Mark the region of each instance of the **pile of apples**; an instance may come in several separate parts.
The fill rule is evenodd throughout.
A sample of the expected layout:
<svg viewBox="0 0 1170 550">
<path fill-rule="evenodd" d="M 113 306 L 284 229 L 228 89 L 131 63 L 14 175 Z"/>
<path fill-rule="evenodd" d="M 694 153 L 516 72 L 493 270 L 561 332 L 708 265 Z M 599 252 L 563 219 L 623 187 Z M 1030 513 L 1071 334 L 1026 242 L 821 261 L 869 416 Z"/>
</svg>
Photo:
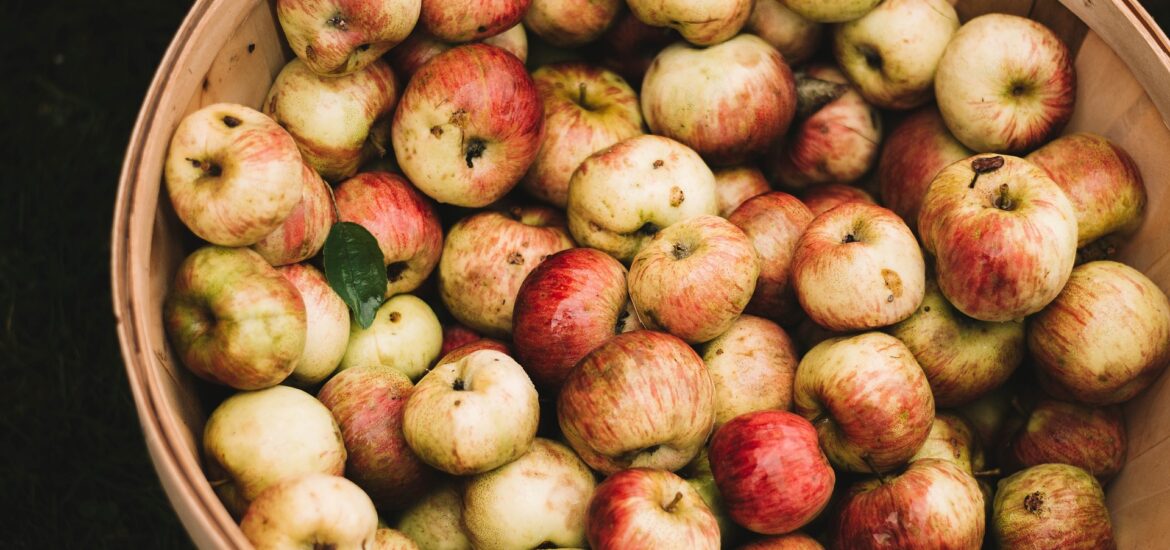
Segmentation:
<svg viewBox="0 0 1170 550">
<path fill-rule="evenodd" d="M 177 217 L 206 244 L 182 261 L 165 302 L 165 328 L 178 358 L 200 378 L 236 390 L 209 414 L 202 440 L 207 478 L 249 539 L 259 548 L 823 548 L 974 549 L 992 541 L 1001 548 L 1111 548 L 1114 542 L 1101 486 L 1123 466 L 1127 438 L 1118 405 L 1146 389 L 1170 361 L 1170 303 L 1140 271 L 1108 259 L 1142 221 L 1146 198 L 1140 174 L 1126 152 L 1098 135 L 1059 135 L 1075 106 L 1075 74 L 1069 50 L 1051 30 L 1026 18 L 992 13 L 961 23 L 948 0 L 276 0 L 276 13 L 295 58 L 278 74 L 263 105 L 214 104 L 192 113 L 176 128 L 166 161 L 165 186 Z"/>
</svg>

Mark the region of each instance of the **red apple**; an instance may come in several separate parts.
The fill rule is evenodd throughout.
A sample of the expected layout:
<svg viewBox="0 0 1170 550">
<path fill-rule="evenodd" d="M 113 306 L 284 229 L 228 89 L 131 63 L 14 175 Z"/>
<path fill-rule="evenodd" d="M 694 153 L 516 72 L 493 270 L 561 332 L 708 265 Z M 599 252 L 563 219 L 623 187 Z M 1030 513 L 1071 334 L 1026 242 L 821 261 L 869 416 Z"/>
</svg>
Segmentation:
<svg viewBox="0 0 1170 550">
<path fill-rule="evenodd" d="M 749 199 L 728 216 L 728 220 L 742 230 L 749 237 L 760 258 L 760 271 L 755 290 L 745 311 L 788 325 L 796 321 L 799 308 L 790 280 L 792 257 L 798 240 L 814 217 L 804 203 L 789 194 L 781 192 L 770 192 Z"/>
<path fill-rule="evenodd" d="M 527 28 L 553 46 L 564 48 L 571 48 L 580 46 L 596 40 L 611 24 L 625 5 L 621 0 L 533 0 L 523 19 Z"/>
<path fill-rule="evenodd" d="M 390 50 L 387 54 L 388 60 L 398 76 L 408 82 L 415 72 L 435 56 L 458 45 L 446 42 L 434 37 L 419 25 L 402 43 Z M 528 46 L 527 36 L 523 25 L 519 23 L 506 31 L 479 41 L 483 43 L 499 47 L 511 53 L 523 62 L 527 60 Z"/>
<path fill-rule="evenodd" d="M 443 326 L 442 339 L 442 346 L 440 350 L 440 357 L 447 355 L 450 352 L 465 345 L 479 340 L 483 338 L 480 334 L 465 326 L 458 323 Z"/>
<path fill-rule="evenodd" d="M 855 201 L 876 204 L 876 202 L 870 194 L 861 188 L 852 185 L 829 183 L 808 188 L 799 195 L 801 199 L 813 214 L 817 216 L 843 203 Z"/>
<path fill-rule="evenodd" d="M 294 264 L 308 259 L 316 255 L 322 248 L 332 226 L 337 220 L 330 188 L 313 168 L 305 163 L 303 170 L 304 187 L 301 201 L 275 230 L 253 244 L 252 248 L 271 264 L 275 266 Z"/>
<path fill-rule="evenodd" d="M 971 156 L 973 152 L 956 140 L 947 128 L 935 105 L 927 105 L 913 112 L 900 122 L 887 136 L 878 163 L 878 180 L 882 203 L 903 218 L 911 229 L 916 229 L 922 201 L 931 182 L 942 169 L 953 163 Z"/>
<path fill-rule="evenodd" d="M 508 344 L 501 341 L 490 338 L 480 338 L 476 340 L 455 348 L 448 352 L 442 355 L 436 363 L 436 366 L 457 361 L 477 351 L 484 350 L 492 350 L 502 353 L 511 357 L 514 355 L 512 349 Z"/>
<path fill-rule="evenodd" d="M 387 51 L 406 38 L 418 21 L 420 12 L 420 0 L 390 0 L 375 2 L 347 0 L 277 0 L 276 13 L 285 36 L 293 52 L 318 74 L 342 75 L 357 71 L 376 61 Z"/>
<path fill-rule="evenodd" d="M 1074 550 L 1110 550 L 1115 548 L 1109 511 L 1106 506 L 1104 492 L 1095 478 L 1087 472 L 1074 466 L 1059 464 L 1044 464 L 1024 470 L 1000 481 L 995 496 L 991 526 L 995 543 L 1002 549 L 1055 548 Z"/>
<path fill-rule="evenodd" d="M 1118 473 L 1124 464 L 1127 440 L 1125 427 L 1120 407 L 1093 407 L 1050 399 L 1042 399 L 1033 406 L 1019 430 L 1014 434 L 1007 434 L 1010 442 L 1008 457 L 1012 466 L 1027 467 L 1048 463 L 1070 464 L 1084 469 L 1104 482 Z"/>
<path fill-rule="evenodd" d="M 699 351 L 710 373 L 715 390 L 716 428 L 741 414 L 766 409 L 789 410 L 792 405 L 792 386 L 799 357 L 789 336 L 781 327 L 766 319 L 749 315 L 741 315 L 727 331 L 702 346 Z"/>
<path fill-rule="evenodd" d="M 823 25 L 806 19 L 787 8 L 782 0 L 756 0 L 753 10 L 745 27 L 746 30 L 760 37 L 781 52 L 787 62 L 791 65 L 801 64 L 809 59 L 820 45 L 823 32 Z"/>
<path fill-rule="evenodd" d="M 617 472 L 598 485 L 590 502 L 587 514 L 587 536 L 590 547 L 596 550 L 650 550 L 662 548 L 685 548 L 689 550 L 716 550 L 720 548 L 720 532 L 715 519 L 697 492 L 686 481 L 669 471 L 636 468 Z"/>
<path fill-rule="evenodd" d="M 419 18 L 419 25 L 432 35 L 446 41 L 458 43 L 487 38 L 501 33 L 520 22 L 533 0 L 422 0 L 421 12 Z"/>
<path fill-rule="evenodd" d="M 720 217 L 728 218 L 733 211 L 750 198 L 769 192 L 771 188 L 769 183 L 758 168 L 745 165 L 714 170 L 719 212 Z"/>
</svg>

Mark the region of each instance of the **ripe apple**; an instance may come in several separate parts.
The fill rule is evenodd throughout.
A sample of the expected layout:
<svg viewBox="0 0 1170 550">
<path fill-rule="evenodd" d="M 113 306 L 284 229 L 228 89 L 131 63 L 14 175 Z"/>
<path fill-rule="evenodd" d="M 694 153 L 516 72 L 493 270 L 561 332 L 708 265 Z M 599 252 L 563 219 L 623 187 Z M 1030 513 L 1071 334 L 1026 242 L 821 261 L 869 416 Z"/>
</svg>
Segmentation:
<svg viewBox="0 0 1170 550">
<path fill-rule="evenodd" d="M 815 539 L 803 533 L 797 532 L 787 534 L 768 537 L 760 539 L 748 544 L 740 546 L 737 550 L 824 550 L 824 547 Z"/>
<path fill-rule="evenodd" d="M 1025 158 L 1043 169 L 1064 192 L 1072 204 L 1077 217 L 1078 233 L 1078 247 L 1083 247 L 1096 240 L 1114 234 L 1124 236 L 1135 231 L 1142 221 L 1146 202 L 1146 193 L 1141 175 L 1134 161 L 1123 149 L 1099 135 L 1081 132 L 1057 138 L 1036 150 Z"/>
<path fill-rule="evenodd" d="M 912 462 L 904 472 L 891 478 L 871 479 L 853 485 L 845 497 L 835 524 L 836 530 L 833 549 L 892 548 L 907 550 L 946 548 L 977 550 L 981 547 L 985 531 L 985 520 L 983 495 L 974 477 L 952 462 L 930 458 Z"/>
<path fill-rule="evenodd" d="M 1032 408 L 1016 434 L 1007 434 L 1009 441 L 1008 461 L 1012 467 L 1027 467 L 1048 463 L 1070 464 L 1084 469 L 1104 483 L 1119 472 L 1125 461 L 1127 439 L 1123 417 L 1120 408 L 1115 406 L 1093 407 L 1051 399 L 1041 399 Z"/>
<path fill-rule="evenodd" d="M 827 505 L 832 494 L 836 475 L 818 444 L 817 431 L 810 422 L 795 414 L 785 411 L 768 410 L 747 413 L 733 418 L 716 431 L 711 443 L 710 458 L 711 469 L 729 514 L 739 524 L 755 532 L 765 534 L 784 534 L 798 529 L 816 517 Z"/>
<path fill-rule="evenodd" d="M 612 25 L 591 47 L 590 57 L 595 59 L 603 66 L 617 73 L 633 87 L 639 89 L 644 75 L 659 51 L 678 40 L 678 34 L 670 28 L 649 26 L 641 21 L 630 12 L 623 10 L 615 19 Z"/>
<path fill-rule="evenodd" d="M 1055 397 L 1070 397 L 1086 404 L 1103 405 L 1126 402 L 1151 384 L 1170 362 L 1170 302 L 1157 285 L 1142 273 L 1126 265 L 1111 261 L 1095 261 L 1076 267 L 1067 283 L 1053 302 L 1029 320 L 1027 332 L 1028 348 L 1034 358 L 1041 384 Z"/>
<path fill-rule="evenodd" d="M 378 525 L 377 511 L 371 499 L 357 485 L 343 477 L 324 474 L 310 474 L 306 476 L 286 479 L 264 490 L 250 505 L 240 524 L 243 534 L 257 550 L 273 550 L 303 547 L 325 547 L 341 550 L 357 550 L 369 548 L 373 545 Z"/>
<path fill-rule="evenodd" d="M 439 356 L 442 357 L 454 350 L 463 346 L 479 340 L 483 338 L 480 334 L 461 324 L 457 323 L 444 325 L 442 331 L 442 343 Z"/>
<path fill-rule="evenodd" d="M 746 24 L 745 29 L 761 38 L 780 51 L 786 61 L 791 65 L 801 64 L 809 59 L 816 51 L 821 42 L 823 31 L 823 25 L 808 20 L 789 9 L 782 0 L 756 0 L 751 14 Z"/>
<path fill-rule="evenodd" d="M 168 194 L 177 216 L 195 235 L 213 244 L 236 247 L 254 244 L 280 227 L 304 196 L 303 161 L 292 136 L 275 121 L 256 110 L 238 104 L 216 103 L 190 113 L 181 120 L 171 139 L 166 157 L 164 177 Z"/>
<path fill-rule="evenodd" d="M 535 86 L 520 60 L 500 48 L 482 44 L 468 44 L 439 54 L 419 69 L 407 84 L 392 124 L 392 141 L 396 157 L 405 175 L 423 192 L 439 202 L 468 207 L 480 207 L 492 203 L 512 189 L 528 169 L 535 157 L 544 135 L 542 106 Z"/>
<path fill-rule="evenodd" d="M 322 248 L 332 226 L 337 221 L 331 190 L 328 185 L 312 167 L 304 163 L 302 173 L 304 182 L 301 200 L 276 229 L 253 244 L 252 248 L 271 264 L 275 266 L 294 264 L 316 256 Z"/>
<path fill-rule="evenodd" d="M 935 105 L 927 105 L 916 110 L 904 118 L 887 136 L 878 161 L 877 176 L 883 205 L 900 215 L 912 230 L 916 230 L 920 208 L 927 190 L 936 175 L 948 165 L 971 156 L 973 152 L 956 140 L 947 128 Z"/>
<path fill-rule="evenodd" d="M 753 166 L 742 165 L 740 166 L 722 168 L 714 170 L 719 213 L 721 217 L 728 218 L 733 211 L 750 198 L 772 191 L 770 185 L 759 169 Z"/>
<path fill-rule="evenodd" d="M 976 152 L 1016 153 L 1030 150 L 1045 142 L 1063 127 L 1073 112 L 1076 90 L 1076 77 L 1072 57 L 1067 46 L 1049 29 L 1037 21 L 1014 15 L 991 13 L 971 19 L 956 32 L 939 61 L 935 81 L 935 94 L 945 123 L 959 141 Z"/>
<path fill-rule="evenodd" d="M 1073 208 L 1063 192 L 1041 169 L 1021 158 L 1004 155 L 978 155 L 948 166 L 935 177 L 923 199 L 918 221 L 918 227 L 923 247 L 935 257 L 939 288 L 943 294 L 958 310 L 971 317 L 985 321 L 1007 321 L 1021 318 L 1040 310 L 1055 298 L 1067 281 L 1075 260 L 1077 226 Z"/>
<path fill-rule="evenodd" d="M 851 185 L 830 183 L 815 186 L 807 189 L 801 193 L 800 198 L 814 215 L 817 216 L 843 203 L 857 201 L 873 204 L 877 203 L 868 192 L 858 187 Z"/>
<path fill-rule="evenodd" d="M 642 134 L 642 119 L 635 91 L 615 73 L 581 62 L 568 62 L 542 66 L 532 75 L 543 104 L 546 136 L 531 167 L 521 183 L 522 187 L 536 198 L 562 208 L 566 207 L 570 177 L 582 161 L 592 154 L 625 139 Z"/>
<path fill-rule="evenodd" d="M 689 0 L 627 0 L 631 13 L 640 20 L 648 25 L 675 29 L 686 41 L 699 46 L 709 46 L 721 43 L 737 35 L 746 22 L 752 11 L 752 0 L 693 1 Z"/>
<path fill-rule="evenodd" d="M 672 139 L 654 135 L 643 135 L 627 139 L 591 155 L 582 162 L 571 178 L 567 206 L 568 227 L 576 243 L 606 252 L 623 262 L 630 262 L 636 254 L 659 230 L 676 222 L 705 214 L 718 214 L 715 176 L 695 151 Z M 623 197 L 615 204 L 614 197 Z"/>
<path fill-rule="evenodd" d="M 212 411 L 204 427 L 202 443 L 207 478 L 229 511 L 236 517 L 242 516 L 250 503 L 269 487 L 285 479 L 316 473 L 342 476 L 347 455 L 339 427 L 328 409 L 311 395 L 299 389 L 279 385 L 261 390 L 236 393 L 225 400 Z"/>
<path fill-rule="evenodd" d="M 430 492 L 401 514 L 395 527 L 412 540 L 423 550 L 473 550 L 462 524 L 462 490 L 453 480 L 437 484 L 431 488 Z"/>
<path fill-rule="evenodd" d="M 406 38 L 418 21 L 420 12 L 420 0 L 391 0 L 376 2 L 352 2 L 344 0 L 310 1 L 302 0 L 276 0 L 276 13 L 285 36 L 293 52 L 318 74 L 343 75 L 357 71 L 376 61 L 386 52 Z"/>
<path fill-rule="evenodd" d="M 187 368 L 203 379 L 243 390 L 259 389 L 279 384 L 293 371 L 305 348 L 307 325 L 305 304 L 296 287 L 251 249 L 205 246 L 192 253 L 180 265 L 166 298 L 163 314 L 166 331 L 178 357 Z"/>
<path fill-rule="evenodd" d="M 748 313 L 765 317 L 783 324 L 792 325 L 798 317 L 799 307 L 790 280 L 792 257 L 798 240 L 814 217 L 805 204 L 791 195 L 781 192 L 770 192 L 749 199 L 728 216 L 728 220 L 742 230 L 750 239 L 760 258 L 760 272 L 754 291 L 746 309 Z"/>
<path fill-rule="evenodd" d="M 442 249 L 443 229 L 434 204 L 401 175 L 385 172 L 364 172 L 339 184 L 334 193 L 340 220 L 360 224 L 375 237 L 382 253 L 387 276 L 385 298 L 416 290 L 431 273 L 438 263 Z"/>
<path fill-rule="evenodd" d="M 648 126 L 653 133 L 674 139 L 692 148 L 712 164 L 729 165 L 740 163 L 765 152 L 772 143 L 786 132 L 795 115 L 796 103 L 795 81 L 787 63 L 776 49 L 754 35 L 743 34 L 719 44 L 703 48 L 679 41 L 660 52 L 646 73 L 641 89 L 641 107 Z"/>
<path fill-rule="evenodd" d="M 362 488 L 382 510 L 400 510 L 409 506 L 422 496 L 437 479 L 436 472 L 425 465 L 410 449 L 403 434 L 403 409 L 413 389 L 410 379 L 399 370 L 384 366 L 369 366 L 348 369 L 331 378 L 320 390 L 317 397 L 331 412 L 338 423 L 348 452 L 345 474 Z"/>
<path fill-rule="evenodd" d="M 642 467 L 678 470 L 693 459 L 710 434 L 715 417 L 713 388 L 709 374 L 701 359 L 685 342 L 668 334 L 646 329 L 616 335 L 588 353 L 570 373 L 561 389 L 557 405 L 558 420 L 565 438 L 581 458 L 594 469 L 609 475 L 625 468 Z"/>
<path fill-rule="evenodd" d="M 817 184 L 854 182 L 870 170 L 876 162 L 881 142 L 882 126 L 879 112 L 864 100 L 854 87 L 850 86 L 841 96 L 829 102 L 807 118 L 798 122 L 786 138 L 777 141 L 769 160 L 767 169 L 780 184 L 794 190 Z M 832 83 L 848 83 L 846 77 L 837 69 L 827 65 L 814 64 L 805 68 L 806 76 Z"/>
<path fill-rule="evenodd" d="M 439 364 L 418 382 L 403 410 L 403 430 L 407 443 L 419 458 L 433 467 L 455 475 L 464 475 L 486 472 L 513 461 L 528 451 L 535 436 L 539 414 L 536 390 L 521 366 L 505 354 L 490 350 L 481 350 L 453 362 Z"/>
<path fill-rule="evenodd" d="M 363 366 L 391 366 L 402 372 L 416 382 L 438 357 L 441 347 L 442 329 L 437 317 L 427 304 L 413 295 L 399 294 L 386 301 L 380 306 L 370 327 L 363 328 L 355 322 L 351 323 L 349 341 L 339 369 L 346 369 Z"/>
<path fill-rule="evenodd" d="M 533 0 L 523 19 L 527 28 L 551 45 L 563 48 L 577 47 L 594 41 L 609 27 L 621 10 L 624 4 L 621 0 Z"/>
<path fill-rule="evenodd" d="M 324 76 L 314 72 L 302 60 L 293 58 L 277 75 L 264 102 L 264 113 L 273 118 L 291 134 L 296 141 L 304 160 L 329 181 L 338 181 L 353 176 L 361 165 L 373 158 L 382 156 L 388 147 L 390 119 L 398 100 L 399 83 L 389 65 L 380 59 L 359 70 L 342 76 Z"/>
<path fill-rule="evenodd" d="M 929 436 L 917 452 L 909 459 L 910 463 L 925 459 L 937 459 L 951 462 L 969 474 L 982 470 L 986 464 L 985 454 L 970 423 L 958 414 L 947 412 L 937 412 Z"/>
<path fill-rule="evenodd" d="M 927 379 L 909 351 L 898 339 L 882 333 L 870 332 L 854 336 L 833 338 L 819 344 L 805 354 L 798 366 L 794 384 L 794 408 L 797 413 L 812 421 L 817 429 L 821 445 L 833 465 L 846 471 L 883 473 L 904 464 L 921 446 L 928 436 L 935 414 L 934 402 Z"/>
<path fill-rule="evenodd" d="M 1101 486 L 1091 474 L 1077 467 L 1063 464 L 1043 464 L 1026 469 L 1000 481 L 995 494 L 991 524 L 994 540 L 1002 549 L 1018 549 L 1039 547 L 1084 550 L 1112 549 L 1117 547 L 1112 535 L 1112 525 Z"/>
<path fill-rule="evenodd" d="M 941 293 L 932 276 L 927 282 L 925 296 L 917 310 L 908 318 L 889 328 L 888 332 L 902 341 L 911 351 L 925 373 L 939 407 L 954 407 L 968 403 L 1007 381 L 1023 361 L 1026 353 L 1024 324 L 1020 321 L 988 322 L 973 319 L 956 310 Z"/>
<path fill-rule="evenodd" d="M 512 333 L 512 317 L 516 296 L 526 276 L 549 255 L 575 246 L 564 227 L 564 220 L 559 212 L 550 208 L 535 206 L 516 206 L 506 212 L 486 211 L 462 219 L 449 229 L 439 264 L 438 274 L 439 292 L 443 303 L 458 321 L 484 335 L 503 338 Z"/>
<path fill-rule="evenodd" d="M 330 286 L 324 275 L 310 264 L 302 263 L 283 266 L 277 269 L 297 289 L 305 306 L 306 332 L 303 351 L 299 359 L 295 361 L 293 370 L 285 381 L 300 387 L 314 386 L 330 376 L 339 365 L 347 347 L 350 327 L 350 314 L 344 301 Z"/>
<path fill-rule="evenodd" d="M 869 104 L 888 109 L 909 109 L 929 102 L 934 92 L 934 75 L 945 48 L 959 27 L 959 17 L 949 0 L 886 0 L 858 19 L 841 24 L 833 29 L 833 53 L 839 65 Z"/>
<path fill-rule="evenodd" d="M 803 17 L 812 21 L 827 23 L 837 23 L 849 21 L 862 17 L 881 2 L 881 0 L 782 0 L 788 8 Z"/>
<path fill-rule="evenodd" d="M 421 26 L 417 26 L 411 34 L 400 44 L 387 53 L 388 60 L 398 76 L 408 81 L 418 69 L 435 56 L 458 45 L 443 41 L 429 34 Z M 483 43 L 499 47 L 511 53 L 523 62 L 527 61 L 528 47 L 527 37 L 523 24 L 518 23 L 506 31 L 479 41 Z"/>
<path fill-rule="evenodd" d="M 642 328 L 629 303 L 626 281 L 626 269 L 619 262 L 603 252 L 589 248 L 572 248 L 552 255 L 538 265 L 526 278 L 517 293 L 513 313 L 513 339 L 517 357 L 538 388 L 555 395 L 577 362 L 589 352 L 614 335 Z"/>
<path fill-rule="evenodd" d="M 615 473 L 598 485 L 589 504 L 587 515 L 587 535 L 589 546 L 595 550 L 677 548 L 700 550 L 716 550 L 720 548 L 720 532 L 716 520 L 699 495 L 685 480 L 668 471 L 643 468 L 633 468 Z"/>
<path fill-rule="evenodd" d="M 814 322 L 830 330 L 845 331 L 883 327 L 904 320 L 913 314 L 923 300 L 925 285 L 925 262 L 914 235 L 902 220 L 891 211 L 876 205 L 860 202 L 846 202 L 816 217 L 797 242 L 792 259 L 792 284 L 800 304 Z"/>
<path fill-rule="evenodd" d="M 727 331 L 747 305 L 755 288 L 760 269 L 760 259 L 748 236 L 733 224 L 718 216 L 706 215 L 678 222 L 665 228 L 654 236 L 632 260 L 628 277 L 630 299 L 641 323 L 648 328 L 664 330 L 690 343 L 706 342 Z"/>
<path fill-rule="evenodd" d="M 786 332 L 778 325 L 766 319 L 749 315 L 742 315 L 722 334 L 702 346 L 699 351 L 709 371 L 715 391 L 716 428 L 741 414 L 764 409 L 789 410 L 792 405 L 792 385 L 799 358 L 794 345 Z"/>
<path fill-rule="evenodd" d="M 477 351 L 484 350 L 493 350 L 504 354 L 510 357 L 514 357 L 511 347 L 507 343 L 490 338 L 481 338 L 454 349 L 442 356 L 436 364 L 438 365 L 457 361 Z"/>
<path fill-rule="evenodd" d="M 583 547 L 586 542 L 586 512 L 596 484 L 592 471 L 565 445 L 538 437 L 528 452 L 516 460 L 489 472 L 476 475 L 467 480 L 463 498 L 463 523 L 469 538 L 476 548 L 494 548 Z"/>
<path fill-rule="evenodd" d="M 444 41 L 459 43 L 482 39 L 499 34 L 520 22 L 533 0 L 422 0 L 422 7 L 419 19 L 419 25 L 432 35 Z"/>
</svg>

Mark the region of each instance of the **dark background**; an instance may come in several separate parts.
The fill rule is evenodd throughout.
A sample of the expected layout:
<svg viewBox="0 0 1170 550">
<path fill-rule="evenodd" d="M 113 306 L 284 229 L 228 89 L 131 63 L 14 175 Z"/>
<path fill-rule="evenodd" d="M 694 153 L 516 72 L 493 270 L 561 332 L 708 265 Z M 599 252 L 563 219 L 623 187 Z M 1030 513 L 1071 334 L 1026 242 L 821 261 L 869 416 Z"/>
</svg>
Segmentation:
<svg viewBox="0 0 1170 550">
<path fill-rule="evenodd" d="M 118 175 L 131 128 L 155 68 L 191 2 L 174 0 L 39 1 L 9 0 L 0 21 L 0 153 L 0 247 L 0 445 L 0 491 L 7 503 L 0 543 L 3 548 L 172 548 L 192 545 L 165 498 L 147 454 L 116 341 L 109 291 L 109 235 Z M 1170 21 L 1170 1 L 1148 0 L 1144 2 L 1165 28 Z"/>
</svg>

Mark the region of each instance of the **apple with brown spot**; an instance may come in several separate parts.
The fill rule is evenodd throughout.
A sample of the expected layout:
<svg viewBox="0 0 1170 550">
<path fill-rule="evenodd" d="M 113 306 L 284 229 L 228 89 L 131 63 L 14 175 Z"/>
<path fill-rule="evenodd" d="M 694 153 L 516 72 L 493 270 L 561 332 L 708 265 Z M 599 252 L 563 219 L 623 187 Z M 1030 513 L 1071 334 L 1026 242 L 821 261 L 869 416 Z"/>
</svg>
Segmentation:
<svg viewBox="0 0 1170 550">
<path fill-rule="evenodd" d="M 459 43 L 479 40 L 499 34 L 521 22 L 533 0 L 422 0 L 421 12 L 418 21 L 420 26 L 435 37 L 448 42 Z"/>
<path fill-rule="evenodd" d="M 385 301 L 377 310 L 373 323 L 368 327 L 362 328 L 356 321 L 351 323 L 348 343 L 339 370 L 367 366 L 388 366 L 398 369 L 416 382 L 437 359 L 441 348 L 442 328 L 436 315 L 429 305 L 414 295 L 400 293 Z"/>
<path fill-rule="evenodd" d="M 766 409 L 787 410 L 791 408 L 793 380 L 799 359 L 794 345 L 785 330 L 769 320 L 751 315 L 742 315 L 722 334 L 702 346 L 699 351 L 710 373 L 715 390 L 716 428 L 741 414 Z"/>
<path fill-rule="evenodd" d="M 696 2 L 692 0 L 626 0 L 632 14 L 647 25 L 673 28 L 690 43 L 700 46 L 708 46 L 721 43 L 737 35 L 746 22 L 752 11 L 752 0 L 723 0 L 715 1 L 705 0 Z"/>
<path fill-rule="evenodd" d="M 1079 550 L 1104 550 L 1116 548 L 1110 516 L 1101 486 L 1093 476 L 1081 468 L 1063 464 L 1043 464 L 1026 469 L 1000 481 L 995 495 L 991 527 L 994 542 L 1002 549 L 1019 549 L 1040 547 Z"/>
<path fill-rule="evenodd" d="M 386 52 L 406 38 L 419 20 L 421 0 L 393 0 L 377 2 L 354 2 L 343 0 L 277 0 L 276 13 L 285 37 L 294 53 L 317 74 L 342 75 L 358 71 L 376 61 Z"/>
</svg>

